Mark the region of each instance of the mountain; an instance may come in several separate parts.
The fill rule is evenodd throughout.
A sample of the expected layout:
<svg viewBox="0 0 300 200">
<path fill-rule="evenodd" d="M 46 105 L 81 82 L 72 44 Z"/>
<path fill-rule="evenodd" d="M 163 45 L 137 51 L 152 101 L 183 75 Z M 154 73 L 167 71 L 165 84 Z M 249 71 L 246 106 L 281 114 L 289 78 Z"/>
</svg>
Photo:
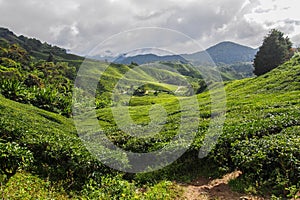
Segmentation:
<svg viewBox="0 0 300 200">
<path fill-rule="evenodd" d="M 204 51 L 198 52 L 191 54 L 173 55 L 159 56 L 152 53 L 136 55 L 134 56 L 129 56 L 125 54 L 121 55 L 114 59 L 110 58 L 106 60 L 116 63 L 123 64 L 128 64 L 133 63 L 142 64 L 156 62 L 167 61 L 171 62 L 178 61 L 185 63 L 191 62 L 191 63 L 199 65 L 199 64 L 204 65 L 211 65 L 214 63 L 218 65 L 230 65 L 238 63 L 248 63 L 252 62 L 255 56 L 257 49 L 256 49 L 235 43 L 226 41 L 227 42 L 222 42 L 211 47 Z M 98 56 L 98 59 L 102 60 L 104 59 Z"/>
<path fill-rule="evenodd" d="M 239 62 L 252 62 L 254 58 L 257 51 L 257 49 L 255 49 L 245 46 L 241 45 L 231 42 L 223 42 L 207 49 L 208 54 L 211 56 L 215 63 L 220 63 L 231 64 Z"/>
<path fill-rule="evenodd" d="M 56 46 L 51 45 L 45 42 L 43 44 L 41 41 L 34 38 L 29 38 L 22 35 L 18 36 L 16 35 L 11 31 L 9 29 L 0 27 L 0 44 L 6 44 L 4 43 L 13 44 L 17 44 L 21 47 L 25 49 L 29 54 L 30 55 L 39 60 L 39 59 L 46 60 L 48 59 L 51 54 L 56 61 L 61 61 L 84 60 L 84 58 L 80 56 L 72 54 L 67 53 L 67 50 Z"/>
<path fill-rule="evenodd" d="M 143 64 L 155 62 L 175 62 L 188 63 L 188 61 L 181 56 L 179 55 L 174 55 L 160 56 L 153 54 L 145 54 L 145 55 L 127 56 L 122 55 L 116 58 L 113 62 L 115 63 L 124 64 L 128 64 L 135 63 L 140 65 Z"/>
<path fill-rule="evenodd" d="M 242 45 L 236 43 L 230 42 L 226 41 L 228 42 L 222 42 L 209 48 L 205 51 L 199 52 L 197 52 L 193 54 L 187 54 L 183 55 L 184 58 L 189 60 L 197 64 L 202 64 L 211 63 L 211 60 L 215 63 L 216 64 L 232 64 L 244 62 L 252 62 L 254 58 L 257 51 L 257 49 L 255 49 Z M 206 59 L 208 55 L 212 58 L 210 59 L 212 60 Z"/>
<path fill-rule="evenodd" d="M 129 65 L 127 64 L 135 63 L 140 65 L 143 64 L 157 62 L 180 62 L 184 64 L 191 63 L 195 65 L 212 66 L 216 65 L 219 71 L 223 73 L 227 73 L 231 78 L 227 78 L 224 80 L 231 79 L 239 79 L 254 76 L 252 62 L 256 54 L 257 50 L 246 46 L 231 42 L 222 42 L 209 48 L 205 51 L 197 52 L 193 54 L 172 55 L 160 56 L 153 54 L 154 53 L 135 55 L 133 56 L 126 54 L 121 55 L 114 59 L 106 59 L 106 61 L 111 62 Z"/>
</svg>

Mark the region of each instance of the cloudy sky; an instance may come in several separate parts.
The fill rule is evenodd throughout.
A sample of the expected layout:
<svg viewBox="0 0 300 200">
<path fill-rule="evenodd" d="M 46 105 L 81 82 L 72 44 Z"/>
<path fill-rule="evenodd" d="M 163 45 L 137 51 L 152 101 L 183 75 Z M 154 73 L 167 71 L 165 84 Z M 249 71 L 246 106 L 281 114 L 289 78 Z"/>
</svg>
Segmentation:
<svg viewBox="0 0 300 200">
<path fill-rule="evenodd" d="M 222 41 L 231 41 L 257 48 L 270 29 L 275 28 L 279 29 L 288 35 L 296 46 L 300 46 L 300 23 L 299 0 L 216 0 L 212 1 L 202 0 L 50 0 L 0 0 L 0 26 L 8 28 L 18 34 L 36 38 L 69 49 L 73 52 L 84 55 L 101 42 L 118 33 L 142 27 L 160 27 L 178 31 L 197 41 L 202 47 L 206 48 Z M 187 41 L 176 40 L 172 37 L 173 48 L 182 53 L 195 51 Z M 154 41 L 161 36 L 155 32 L 146 34 Z M 122 50 L 112 47 L 104 50 L 109 54 L 111 50 L 115 54 Z M 132 37 L 130 43 L 143 43 L 143 39 L 135 41 Z M 122 46 L 122 41 L 118 40 L 115 45 Z"/>
</svg>

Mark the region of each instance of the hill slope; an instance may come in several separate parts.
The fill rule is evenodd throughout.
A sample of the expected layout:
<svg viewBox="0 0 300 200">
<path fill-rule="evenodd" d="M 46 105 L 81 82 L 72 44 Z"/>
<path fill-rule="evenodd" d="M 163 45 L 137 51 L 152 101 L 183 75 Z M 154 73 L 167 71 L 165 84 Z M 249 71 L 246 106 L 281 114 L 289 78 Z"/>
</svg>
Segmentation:
<svg viewBox="0 0 300 200">
<path fill-rule="evenodd" d="M 261 191 L 265 188 L 278 195 L 283 194 L 294 194 L 292 189 L 286 191 L 286 187 L 292 188 L 297 187 L 299 170 L 299 160 L 300 102 L 299 98 L 300 92 L 300 56 L 298 55 L 290 61 L 261 77 L 230 82 L 226 83 L 227 99 L 227 111 L 223 134 L 220 138 L 216 147 L 207 158 L 199 160 L 197 156 L 198 150 L 202 145 L 203 135 L 206 132 L 210 116 L 209 104 L 211 99 L 208 92 L 199 94 L 200 126 L 195 141 L 185 155 L 169 167 L 156 172 L 124 176 L 109 170 L 91 156 L 81 143 L 76 134 L 72 121 L 61 116 L 26 105 L 17 103 L 6 99 L 0 96 L 1 105 L 0 124 L 0 142 L 2 154 L 0 158 L 1 174 L 6 174 L 21 185 L 28 178 L 33 176 L 18 172 L 13 169 L 23 169 L 39 175 L 39 179 L 46 185 L 49 179 L 54 186 L 58 181 L 66 189 L 71 187 L 84 197 L 95 195 L 100 193 L 107 198 L 117 198 L 123 195 L 129 198 L 138 195 L 139 198 L 153 199 L 158 187 L 161 195 L 170 195 L 170 199 L 174 198 L 173 194 L 177 187 L 168 182 L 160 182 L 162 179 L 171 181 L 176 180 L 181 182 L 187 179 L 191 179 L 202 174 L 205 163 L 209 165 L 209 171 L 205 174 L 216 176 L 218 167 L 227 172 L 239 169 L 244 173 L 241 177 L 233 181 L 230 185 L 238 185 L 239 190 L 244 191 L 250 189 L 257 191 Z M 156 96 L 152 95 L 132 98 L 129 106 L 131 115 L 134 121 L 139 124 L 144 125 L 149 122 L 148 112 L 153 104 L 161 104 L 166 110 L 169 116 L 164 128 L 160 133 L 151 138 L 137 139 L 127 135 L 116 127 L 110 108 L 98 109 L 97 114 L 99 120 L 109 138 L 124 149 L 139 152 L 151 151 L 165 146 L 176 133 L 178 121 L 184 111 L 180 111 L 176 97 L 168 94 L 160 94 Z M 146 193 L 139 193 L 136 185 L 131 182 L 132 179 L 139 184 L 160 183 L 151 190 L 150 185 Z M 22 194 L 29 195 L 23 190 L 11 189 L 13 182 L 8 182 L 4 195 Z M 7 165 L 7 159 L 14 161 Z M 66 193 L 56 195 L 71 195 L 67 191 Z M 36 191 L 40 191 L 38 186 L 34 186 Z M 184 102 L 189 103 L 188 97 Z M 6 151 L 12 147 L 16 149 Z M 104 187 L 100 184 L 105 182 Z M 119 184 L 124 185 L 119 188 Z M 160 184 L 168 184 L 164 186 Z"/>
<path fill-rule="evenodd" d="M 239 62 L 252 62 L 257 51 L 257 49 L 255 49 L 245 46 L 241 45 L 231 42 L 222 42 L 206 50 L 210 56 L 211 56 L 215 63 L 219 63 L 232 64 Z"/>
<path fill-rule="evenodd" d="M 206 52 L 199 52 L 192 54 L 183 55 L 183 57 L 190 60 L 194 63 L 201 64 L 209 63 L 210 61 L 205 58 L 205 53 L 207 53 L 216 64 L 222 63 L 225 64 L 234 64 L 240 62 L 252 62 L 257 51 L 257 49 L 255 49 L 245 46 L 231 42 L 222 42 L 218 44 L 207 49 Z"/>
<path fill-rule="evenodd" d="M 40 41 L 34 38 L 29 38 L 22 35 L 21 36 L 17 36 L 11 31 L 5 28 L 0 27 L 0 44 L 4 42 L 4 43 L 8 42 L 10 44 L 17 44 L 26 50 L 32 56 L 38 59 L 46 60 L 48 59 L 50 54 L 52 54 L 57 61 L 81 61 L 85 58 L 72 54 L 68 54 L 66 50 L 56 46 L 53 46 L 47 43 L 43 43 Z"/>
<path fill-rule="evenodd" d="M 265 75 L 260 77 L 228 82 L 225 87 L 227 99 L 227 107 L 226 120 L 223 129 L 223 134 L 219 139 L 217 146 L 203 162 L 214 163 L 210 166 L 218 166 L 228 173 L 237 169 L 242 171 L 243 175 L 231 184 L 242 185 L 243 191 L 253 187 L 259 192 L 266 188 L 274 194 L 293 193 L 292 189 L 287 192 L 286 187 L 297 187 L 299 176 L 299 158 L 300 153 L 297 147 L 300 143 L 299 137 L 300 123 L 300 81 L 299 77 L 300 71 L 300 55 L 296 55 L 293 59 Z M 183 114 L 175 98 L 171 96 L 161 95 L 157 96 L 136 97 L 131 100 L 129 105 L 132 118 L 137 124 L 144 125 L 150 122 L 148 112 L 154 104 L 161 104 L 170 116 L 163 130 L 152 139 L 138 139 L 128 137 L 119 131 L 109 108 L 99 109 L 97 113 L 100 124 L 104 127 L 110 127 L 108 135 L 115 139 L 117 144 L 121 144 L 122 148 L 136 152 L 145 151 L 154 151 L 168 143 L 178 130 L 175 125 Z M 203 142 L 203 135 L 207 131 L 210 115 L 209 105 L 210 101 L 210 94 L 206 92 L 198 95 L 200 114 L 200 128 L 189 152 L 185 155 L 188 159 L 179 161 L 167 168 L 156 173 L 151 173 L 147 176 L 159 178 L 163 174 L 167 174 L 174 179 L 178 180 L 182 177 L 173 177 L 172 172 L 177 174 L 194 172 L 199 169 L 196 155 Z M 190 103 L 187 98 L 184 103 Z M 282 177 L 282 179 L 275 178 Z"/>
</svg>

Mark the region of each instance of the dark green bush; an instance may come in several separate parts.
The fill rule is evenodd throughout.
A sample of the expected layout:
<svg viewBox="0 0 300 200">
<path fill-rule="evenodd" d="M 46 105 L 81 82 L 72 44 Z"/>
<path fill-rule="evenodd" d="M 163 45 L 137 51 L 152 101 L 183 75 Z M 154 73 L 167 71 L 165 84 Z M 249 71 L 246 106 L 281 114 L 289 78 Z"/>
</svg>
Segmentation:
<svg viewBox="0 0 300 200">
<path fill-rule="evenodd" d="M 234 145 L 233 150 L 232 158 L 235 165 L 246 174 L 247 178 L 254 182 L 260 187 L 273 188 L 273 192 L 278 195 L 283 194 L 287 195 L 286 189 L 295 186 L 299 189 L 300 185 L 299 181 L 300 179 L 300 140 L 299 135 L 300 131 L 300 127 L 294 127 L 286 130 L 278 134 L 267 136 L 262 138 L 240 141 Z"/>
</svg>

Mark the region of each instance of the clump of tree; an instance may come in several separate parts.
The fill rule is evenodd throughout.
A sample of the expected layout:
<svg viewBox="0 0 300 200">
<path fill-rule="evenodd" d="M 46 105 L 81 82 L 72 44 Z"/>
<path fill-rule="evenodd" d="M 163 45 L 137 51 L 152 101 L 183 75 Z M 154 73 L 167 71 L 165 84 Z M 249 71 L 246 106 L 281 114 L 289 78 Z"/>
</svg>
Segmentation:
<svg viewBox="0 0 300 200">
<path fill-rule="evenodd" d="M 48 62 L 44 60 L 37 61 L 32 57 L 30 56 L 28 52 L 17 44 L 10 44 L 6 41 L 0 39 L 0 94 L 12 100 L 24 103 L 30 103 L 37 107 L 53 112 L 59 113 L 66 116 L 71 116 L 72 94 L 73 85 L 72 85 L 76 75 L 76 68 L 70 65 L 66 62 Z M 48 56 L 51 57 L 52 53 Z M 54 55 L 52 59 L 54 61 Z"/>
<path fill-rule="evenodd" d="M 254 74 L 259 76 L 264 74 L 268 72 L 282 64 L 291 58 L 293 54 L 291 50 L 292 48 L 292 43 L 289 38 L 284 36 L 284 33 L 283 33 L 278 30 L 274 29 L 270 31 L 270 32 L 264 39 L 263 43 L 256 55 L 254 61 Z"/>
</svg>

